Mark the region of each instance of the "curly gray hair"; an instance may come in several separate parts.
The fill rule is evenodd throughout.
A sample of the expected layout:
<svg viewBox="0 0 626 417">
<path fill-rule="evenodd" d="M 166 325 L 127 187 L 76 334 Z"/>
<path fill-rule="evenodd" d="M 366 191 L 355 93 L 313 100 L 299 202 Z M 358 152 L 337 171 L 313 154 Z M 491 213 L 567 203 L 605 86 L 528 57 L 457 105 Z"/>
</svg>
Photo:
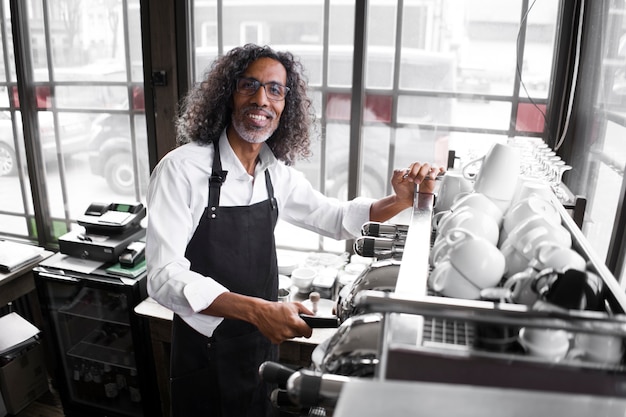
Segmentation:
<svg viewBox="0 0 626 417">
<path fill-rule="evenodd" d="M 236 81 L 245 71 L 250 64 L 260 58 L 267 57 L 280 62 L 287 71 L 287 86 L 290 90 L 285 99 L 286 103 L 277 129 L 266 142 L 278 159 L 290 164 L 299 159 L 308 158 L 311 154 L 310 129 L 314 127 L 315 115 L 311 100 L 307 94 L 307 83 L 303 73 L 303 65 L 289 52 L 276 52 L 268 46 L 259 46 L 252 44 L 247 44 L 241 47 L 237 47 L 215 60 L 204 76 L 202 81 L 192 88 L 181 102 L 181 114 L 176 121 L 179 144 L 195 141 L 209 143 L 218 138 L 231 121 L 232 107 L 232 97 L 236 88 Z"/>
</svg>

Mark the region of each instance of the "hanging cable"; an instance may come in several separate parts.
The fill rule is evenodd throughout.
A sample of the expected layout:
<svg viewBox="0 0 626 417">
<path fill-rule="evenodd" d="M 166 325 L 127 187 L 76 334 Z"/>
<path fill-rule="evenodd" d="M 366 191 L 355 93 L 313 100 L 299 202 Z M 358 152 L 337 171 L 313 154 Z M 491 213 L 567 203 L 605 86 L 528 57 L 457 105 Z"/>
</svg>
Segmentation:
<svg viewBox="0 0 626 417">
<path fill-rule="evenodd" d="M 574 96 L 578 75 L 581 48 L 581 44 L 583 21 L 585 0 L 581 0 L 581 5 L 578 23 L 578 28 L 576 41 L 575 56 L 573 72 L 568 105 L 566 113 L 566 117 L 563 131 L 559 139 L 554 148 L 555 151 L 558 150 L 563 143 L 568 130 L 573 106 Z M 526 94 L 527 98 L 530 102 L 541 114 L 544 120 L 544 124 L 546 125 L 548 134 L 550 134 L 549 123 L 545 113 L 533 99 L 527 89 L 522 77 L 522 70 L 517 62 L 517 74 L 520 81 L 520 85 Z M 520 27 L 520 31 L 518 31 L 517 42 L 520 42 L 521 27 L 528 18 L 529 13 L 533 8 L 537 0 L 533 0 L 528 9 L 521 20 Z"/>
<path fill-rule="evenodd" d="M 555 146 L 555 151 L 558 150 L 563 143 L 568 130 L 571 117 L 578 74 L 581 49 L 581 43 L 583 23 L 585 0 L 581 0 L 581 5 L 579 14 L 578 29 L 576 43 L 575 58 L 568 106 L 566 114 L 566 118 L 562 134 Z"/>
</svg>

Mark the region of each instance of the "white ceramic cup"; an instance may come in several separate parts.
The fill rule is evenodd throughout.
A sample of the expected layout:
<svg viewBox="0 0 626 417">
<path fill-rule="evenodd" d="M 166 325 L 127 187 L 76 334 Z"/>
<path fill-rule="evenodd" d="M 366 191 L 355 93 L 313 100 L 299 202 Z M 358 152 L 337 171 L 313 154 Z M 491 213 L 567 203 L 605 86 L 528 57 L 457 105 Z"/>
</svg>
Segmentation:
<svg viewBox="0 0 626 417">
<path fill-rule="evenodd" d="M 440 261 L 446 257 L 449 250 L 454 242 L 459 240 L 476 238 L 468 230 L 461 228 L 451 229 L 445 236 L 439 236 L 434 243 L 429 254 L 429 262 L 434 268 Z"/>
<path fill-rule="evenodd" d="M 572 249 L 553 242 L 547 242 L 539 245 L 534 252 L 534 257 L 529 263 L 530 267 L 536 270 L 541 270 L 550 268 L 557 272 L 562 273 L 570 269 L 575 269 L 583 271 L 586 269 L 586 261 L 579 253 Z"/>
<path fill-rule="evenodd" d="M 450 208 L 450 211 L 454 212 L 464 207 L 468 207 L 484 213 L 491 217 L 496 221 L 498 225 L 501 225 L 503 220 L 503 211 L 490 199 L 482 193 L 472 192 L 474 193 L 466 193 L 457 195 L 454 202 Z"/>
<path fill-rule="evenodd" d="M 531 306 L 539 299 L 539 295 L 532 286 L 538 273 L 538 272 L 531 268 L 528 268 L 511 276 L 503 283 L 503 288 L 508 289 L 510 292 L 509 298 L 513 303 Z"/>
<path fill-rule="evenodd" d="M 570 347 L 569 336 L 566 331 L 558 329 L 549 329 L 524 327 L 520 329 L 519 338 L 520 343 L 528 353 L 530 355 L 544 358 L 552 360 L 560 360 L 566 356 Z"/>
<path fill-rule="evenodd" d="M 513 206 L 518 202 L 523 200 L 531 196 L 542 198 L 547 201 L 552 201 L 554 193 L 552 189 L 548 183 L 544 181 L 532 178 L 524 177 L 519 177 L 518 184 L 511 205 Z"/>
<path fill-rule="evenodd" d="M 490 198 L 495 200 L 509 202 L 512 200 L 516 189 L 520 171 L 520 154 L 519 149 L 509 145 L 500 143 L 494 143 L 485 155 L 466 164 L 462 170 L 463 174 L 466 178 L 470 178 L 468 168 L 478 163 L 482 163 L 474 182 L 474 191 L 484 194 Z"/>
<path fill-rule="evenodd" d="M 563 247 L 557 244 L 551 242 L 542 244 L 534 251 L 534 256 L 528 263 L 526 268 L 519 272 L 512 274 L 504 274 L 508 277 L 502 286 L 510 291 L 510 298 L 514 303 L 523 304 L 531 306 L 539 299 L 539 295 L 533 287 L 533 283 L 541 274 L 554 272 L 561 273 L 571 269 L 576 269 L 582 271 L 586 270 L 586 263 L 583 257 L 572 249 Z M 511 269 L 514 270 L 522 266 L 512 266 Z M 509 263 L 514 262 L 505 257 Z M 525 259 L 519 262 L 525 262 Z"/>
<path fill-rule="evenodd" d="M 455 199 L 459 194 L 470 192 L 472 189 L 472 185 L 470 181 L 466 179 L 460 171 L 448 171 L 443 177 L 437 195 L 435 204 L 432 210 L 436 213 L 449 210 Z"/>
<path fill-rule="evenodd" d="M 560 214 L 556 208 L 552 204 L 552 203 L 542 198 L 533 195 L 518 202 L 510 208 L 504 216 L 502 225 L 503 229 L 506 234 L 510 233 L 515 227 L 533 216 L 540 216 L 549 223 L 556 224 L 561 224 L 561 219 Z"/>
<path fill-rule="evenodd" d="M 293 270 L 291 274 L 291 278 L 292 282 L 298 289 L 300 293 L 305 293 L 310 291 L 312 282 L 317 276 L 317 270 L 313 268 L 309 267 L 300 267 Z"/>
<path fill-rule="evenodd" d="M 437 232 L 437 237 L 446 235 L 451 230 L 457 228 L 462 228 L 467 230 L 474 235 L 484 238 L 491 243 L 497 245 L 499 238 L 499 227 L 497 222 L 486 214 L 480 211 L 475 210 L 470 207 L 464 207 L 453 212 L 450 211 L 439 213 L 434 217 L 441 216 L 434 224 Z"/>
<path fill-rule="evenodd" d="M 504 228 L 504 224 L 500 231 L 499 240 L 499 245 L 502 249 L 504 242 L 509 241 L 514 242 L 523 240 L 523 236 L 528 234 L 534 229 L 543 227 L 554 234 L 545 236 L 543 240 L 539 239 L 531 243 L 536 246 L 544 241 L 552 241 L 566 247 L 571 247 L 572 243 L 572 237 L 568 230 L 560 224 L 555 224 L 541 215 L 534 215 L 527 218 L 521 222 L 515 225 L 513 229 L 509 232 Z"/>
<path fill-rule="evenodd" d="M 619 336 L 607 334 L 581 333 L 576 334 L 574 338 L 575 355 L 579 355 L 593 362 L 607 364 L 615 364 L 621 362 L 624 352 L 623 339 Z"/>
<path fill-rule="evenodd" d="M 495 245 L 480 237 L 474 236 L 470 236 L 463 239 L 458 239 L 450 242 L 446 257 L 454 267 L 476 286 L 482 289 L 496 286 L 502 279 L 505 269 L 505 258 Z"/>
<path fill-rule="evenodd" d="M 472 283 L 452 265 L 448 258 L 438 263 L 436 267 L 431 272 L 428 279 L 428 284 L 431 289 L 447 297 L 466 299 L 479 299 L 481 289 Z"/>
<path fill-rule="evenodd" d="M 545 224 L 534 227 L 525 227 L 523 223 L 519 228 L 515 228 L 500 247 L 501 251 L 505 257 L 506 265 L 505 277 L 509 277 L 526 269 L 535 255 L 535 251 L 542 245 L 547 244 L 554 244 L 569 248 L 571 245 L 571 236 L 568 231 L 561 226 Z"/>
<path fill-rule="evenodd" d="M 287 288 L 279 288 L 278 291 L 278 301 L 281 302 L 286 302 L 290 301 L 290 290 Z"/>
<path fill-rule="evenodd" d="M 447 252 L 444 258 L 437 261 L 435 266 L 429 277 L 430 288 L 449 297 L 472 299 L 480 299 L 480 290 L 496 286 L 502 278 L 505 265 L 504 257 L 493 244 L 462 229 L 456 229 L 446 238 Z"/>
</svg>

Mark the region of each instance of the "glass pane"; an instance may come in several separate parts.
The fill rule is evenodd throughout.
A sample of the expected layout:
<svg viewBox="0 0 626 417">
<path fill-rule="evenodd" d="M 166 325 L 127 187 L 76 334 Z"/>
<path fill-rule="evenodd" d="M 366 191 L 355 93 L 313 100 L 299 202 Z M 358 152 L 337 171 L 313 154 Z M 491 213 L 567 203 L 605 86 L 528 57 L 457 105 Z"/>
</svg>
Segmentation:
<svg viewBox="0 0 626 417">
<path fill-rule="evenodd" d="M 452 119 L 452 125 L 456 126 L 482 128 L 486 130 L 491 129 L 508 130 L 510 126 L 511 102 L 506 102 L 486 100 L 469 100 L 457 99 L 453 108 Z"/>
<path fill-rule="evenodd" d="M 0 230 L 4 233 L 25 238 L 29 237 L 26 213 L 32 214 L 32 202 L 29 185 L 23 138 L 21 116 L 19 112 L 11 112 L 3 109 L 0 113 L 0 210 Z"/>
<path fill-rule="evenodd" d="M 55 158 L 57 154 L 61 154 L 65 157 L 70 157 L 86 150 L 88 143 L 90 126 L 91 124 L 89 116 L 81 113 L 63 113 L 39 112 L 39 140 L 45 160 L 50 160 Z"/>
<path fill-rule="evenodd" d="M 585 221 L 583 231 L 591 246 L 601 261 L 605 259 L 608 253 L 608 249 L 614 223 L 616 211 L 619 201 L 619 188 L 623 179 L 623 170 L 621 174 L 605 164 L 600 164 L 597 171 L 596 181 L 593 183 L 594 189 L 588 195 L 589 202 L 585 214 Z"/>
<path fill-rule="evenodd" d="M 450 125 L 452 121 L 452 112 L 454 104 L 456 100 L 448 98 L 400 95 L 398 98 L 398 122 L 403 123 L 432 123 L 444 125 Z"/>
<path fill-rule="evenodd" d="M 144 76 L 143 73 L 143 56 L 141 39 L 142 39 L 141 27 L 140 0 L 128 0 L 128 25 L 127 32 L 131 69 L 131 81 L 143 85 Z"/>
<path fill-rule="evenodd" d="M 521 70 L 521 89 L 520 96 L 529 96 L 535 98 L 547 98 L 551 72 L 556 32 L 556 18 L 558 14 L 559 0 L 550 0 L 552 1 L 531 2 L 526 16 L 527 22 L 526 38 L 523 64 Z"/>
<path fill-rule="evenodd" d="M 47 52 L 46 42 L 46 34 L 43 29 L 44 14 L 44 2 L 41 0 L 27 0 L 28 6 L 29 20 L 31 25 L 39 24 L 40 28 L 29 33 L 31 50 L 25 53 L 30 53 L 33 67 L 33 74 L 35 82 L 46 82 L 50 80 L 50 75 L 48 70 L 49 64 L 49 56 Z M 65 2 L 58 0 L 53 0 L 54 6 L 55 16 L 50 16 L 51 21 L 59 21 L 60 25 L 54 33 L 58 35 L 52 45 L 57 48 L 61 48 L 66 38 L 72 37 L 76 37 L 74 25 L 65 26 L 75 15 L 74 10 L 80 5 L 73 5 L 77 2 Z"/>
<path fill-rule="evenodd" d="M 587 157 L 577 169 L 587 173 L 589 177 L 586 182 L 587 191 L 584 196 L 588 199 L 583 230 L 587 238 L 598 255 L 600 259 L 604 259 L 607 255 L 615 219 L 616 212 L 619 202 L 619 194 L 624 176 L 624 169 L 626 162 L 626 148 L 624 144 L 624 137 L 626 129 L 622 124 L 606 121 L 606 128 L 601 136 L 603 140 L 593 144 Z"/>
<path fill-rule="evenodd" d="M 329 31 L 329 45 L 328 82 L 328 86 L 351 86 L 352 82 L 354 25 L 355 4 L 354 0 L 331 0 L 330 3 L 328 33 Z M 320 75 L 320 82 L 314 84 L 321 84 L 321 72 Z"/>
<path fill-rule="evenodd" d="M 458 58 L 459 80 L 456 89 L 461 92 L 486 93 L 510 95 L 513 91 L 513 83 L 516 72 L 516 42 L 520 27 L 521 0 L 515 0 L 504 2 L 496 0 L 472 0 L 470 1 L 448 3 L 448 9 L 450 20 L 445 27 L 452 30 L 452 36 L 448 43 L 454 50 Z"/>
<path fill-rule="evenodd" d="M 394 61 L 396 22 L 396 5 L 391 2 L 388 4 L 372 3 L 368 12 L 368 30 L 367 60 L 365 73 L 366 75 L 366 86 L 369 88 L 393 88 Z"/>
<path fill-rule="evenodd" d="M 402 52 L 400 70 L 400 88 L 404 89 L 417 90 L 454 91 L 456 82 L 456 65 L 454 56 L 448 53 L 432 52 L 402 48 Z"/>
<path fill-rule="evenodd" d="M 394 161 L 392 168 L 404 168 L 409 166 L 412 162 L 419 161 L 428 161 L 439 165 L 446 166 L 449 146 L 448 138 L 448 134 L 441 129 L 421 128 L 417 126 L 401 128 L 396 129 L 396 135 Z M 390 178 L 391 171 L 388 172 L 387 178 Z"/>
<path fill-rule="evenodd" d="M 280 45 L 310 45 L 321 44 L 323 30 L 323 0 L 300 3 L 284 2 L 264 4 L 257 7 L 248 2 L 224 2 L 223 8 L 223 25 L 222 29 L 224 40 L 224 49 L 228 50 L 235 46 L 247 43 L 266 44 L 275 46 Z"/>
<path fill-rule="evenodd" d="M 626 5 L 624 1 L 615 1 L 600 5 L 590 14 L 596 22 L 590 27 L 587 42 L 591 42 L 588 50 L 581 55 L 582 68 L 593 68 L 593 72 L 597 76 L 578 78 L 582 82 L 580 91 L 590 91 L 591 95 L 583 96 L 580 112 L 590 117 L 590 128 L 577 133 L 572 161 L 574 168 L 566 177 L 567 183 L 574 192 L 587 198 L 587 205 L 583 227 L 583 232 L 598 255 L 600 260 L 604 260 L 608 252 L 618 206 L 621 206 L 619 199 L 619 191 L 622 185 L 626 163 L 626 148 L 624 140 L 626 132 L 626 120 L 624 116 L 624 93 L 626 45 Z"/>
<path fill-rule="evenodd" d="M 493 144 L 497 142 L 502 143 L 507 143 L 507 137 L 502 135 L 483 133 L 459 132 L 450 132 L 448 135 L 449 149 L 455 151 L 455 155 L 454 168 L 460 168 L 469 162 L 485 154 Z"/>
<path fill-rule="evenodd" d="M 55 95 L 57 108 L 62 109 L 128 109 L 128 87 L 122 86 L 58 86 L 55 90 Z"/>
<path fill-rule="evenodd" d="M 5 236 L 27 239 L 35 237 L 34 224 L 32 220 L 33 206 L 25 154 L 22 119 L 21 113 L 11 106 L 17 92 L 15 84 L 9 84 L 6 80 L 16 81 L 11 29 L 10 24 L 0 25 L 2 29 L 0 36 L 1 54 L 0 61 L 0 233 Z M 8 1 L 1 1 L 0 6 L 0 16 L 6 22 L 10 22 L 11 15 Z M 3 61 L 8 56 L 8 62 Z"/>
<path fill-rule="evenodd" d="M 195 1 L 193 12 L 193 38 L 194 44 L 192 48 L 193 57 L 194 80 L 197 82 L 201 81 L 203 74 L 217 55 L 218 49 L 217 16 L 217 0 L 210 0 L 201 2 Z"/>
<path fill-rule="evenodd" d="M 52 237 L 57 237 L 71 228 L 74 221 L 93 201 L 142 201 L 148 176 L 147 157 L 147 139 L 143 109 L 143 79 L 139 4 L 139 0 L 111 0 L 94 3 L 86 0 L 69 1 L 55 0 L 43 1 L 31 0 L 25 8 L 29 13 L 21 22 L 30 38 L 26 44 L 32 46 L 26 53 L 31 54 L 38 112 L 26 116 L 36 118 L 38 130 L 24 140 L 32 141 L 34 150 L 41 152 L 42 166 L 36 167 L 43 190 L 42 201 L 50 206 L 46 208 L 33 208 L 25 163 L 20 176 L 1 176 L 0 181 L 11 178 L 11 187 L 2 187 L 11 194 L 3 200 L 13 204 L 7 211 L 19 210 L 18 204 L 27 205 L 29 212 L 21 224 L 33 224 L 32 210 L 51 214 L 44 222 L 50 225 Z M 3 85 L 3 101 L 13 100 L 14 106 L 19 106 L 17 86 Z M 1 130 L 11 135 L 9 142 L 22 143 L 22 135 L 20 126 L 18 141 L 13 140 L 12 128 Z M 25 148 L 22 144 L 17 156 L 24 158 Z M 2 42 L 13 51 L 12 42 Z M 115 113 L 96 113 L 97 109 Z M 1 225 L 1 231 L 11 231 Z M 33 237 L 38 234 L 31 231 L 29 236 Z M 110 179 L 115 176 L 117 184 Z"/>
</svg>

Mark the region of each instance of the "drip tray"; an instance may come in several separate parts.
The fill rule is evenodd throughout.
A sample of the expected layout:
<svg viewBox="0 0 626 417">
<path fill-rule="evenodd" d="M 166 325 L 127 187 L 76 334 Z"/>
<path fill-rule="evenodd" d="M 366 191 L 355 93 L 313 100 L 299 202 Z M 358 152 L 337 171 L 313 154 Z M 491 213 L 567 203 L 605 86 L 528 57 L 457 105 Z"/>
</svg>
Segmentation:
<svg viewBox="0 0 626 417">
<path fill-rule="evenodd" d="M 424 317 L 422 343 L 426 347 L 442 347 L 464 349 L 468 350 L 473 346 L 474 338 L 474 325 L 466 322 L 448 320 L 440 318 L 430 317 Z"/>
</svg>

